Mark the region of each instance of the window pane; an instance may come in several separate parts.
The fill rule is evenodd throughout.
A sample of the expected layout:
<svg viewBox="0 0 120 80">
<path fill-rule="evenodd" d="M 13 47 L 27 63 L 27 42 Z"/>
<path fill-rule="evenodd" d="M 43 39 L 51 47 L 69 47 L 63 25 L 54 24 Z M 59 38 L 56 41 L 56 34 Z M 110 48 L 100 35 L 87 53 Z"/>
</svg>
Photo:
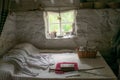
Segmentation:
<svg viewBox="0 0 120 80">
<path fill-rule="evenodd" d="M 58 16 L 60 15 L 58 13 L 48 12 L 49 23 L 58 23 L 59 21 Z"/>
<path fill-rule="evenodd" d="M 72 24 L 62 24 L 62 31 L 64 35 L 68 32 L 72 32 Z"/>
<path fill-rule="evenodd" d="M 56 32 L 56 34 L 60 34 L 60 29 L 59 24 L 50 24 L 49 31 L 49 33 L 54 32 Z"/>
<path fill-rule="evenodd" d="M 73 22 L 74 20 L 74 11 L 68 11 L 70 12 L 61 13 L 61 19 L 62 17 L 61 21 L 62 19 L 62 23 Z"/>
<path fill-rule="evenodd" d="M 47 21 L 46 27 L 47 25 L 46 30 L 46 37 L 50 39 L 56 39 L 60 37 L 61 38 L 66 38 L 66 36 L 69 37 L 74 35 L 70 33 L 73 33 L 75 31 L 74 28 L 73 23 L 75 23 L 74 20 L 75 22 L 74 18 L 75 19 L 74 9 L 73 11 L 71 10 L 72 11 L 59 12 L 61 13 L 53 12 L 48 12 L 47 11 L 48 15 L 44 17 L 46 17 L 46 23 Z"/>
</svg>

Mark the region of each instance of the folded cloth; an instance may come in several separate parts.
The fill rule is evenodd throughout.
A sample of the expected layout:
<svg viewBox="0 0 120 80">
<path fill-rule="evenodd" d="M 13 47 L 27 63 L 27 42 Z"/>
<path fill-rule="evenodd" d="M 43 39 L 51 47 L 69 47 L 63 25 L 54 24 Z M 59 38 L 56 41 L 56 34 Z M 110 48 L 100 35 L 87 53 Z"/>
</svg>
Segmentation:
<svg viewBox="0 0 120 80">
<path fill-rule="evenodd" d="M 29 66 L 43 69 L 44 70 L 48 68 L 49 66 L 54 64 L 54 62 L 51 56 L 52 55 L 44 54 L 39 54 L 41 55 L 37 56 L 37 58 L 31 58 L 29 57 L 26 61 Z M 38 58 L 38 57 L 39 57 L 40 58 Z"/>
<path fill-rule="evenodd" d="M 46 70 L 49 66 L 54 64 L 54 61 L 51 55 L 49 54 L 34 54 L 29 52 L 24 48 L 14 48 L 8 52 L 9 53 L 3 56 L 3 60 L 11 63 L 14 65 L 17 71 L 19 70 L 19 71 L 31 76 L 37 76 L 38 74 L 39 73 L 35 73 L 31 71 L 31 68 L 36 68 L 34 69 L 38 68 L 44 70 Z"/>
</svg>

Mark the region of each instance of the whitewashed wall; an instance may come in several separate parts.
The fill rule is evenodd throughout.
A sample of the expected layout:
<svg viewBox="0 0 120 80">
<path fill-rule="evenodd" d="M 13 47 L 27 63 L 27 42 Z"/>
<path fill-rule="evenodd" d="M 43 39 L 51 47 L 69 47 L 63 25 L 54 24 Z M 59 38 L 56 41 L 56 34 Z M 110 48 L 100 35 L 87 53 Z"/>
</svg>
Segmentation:
<svg viewBox="0 0 120 80">
<path fill-rule="evenodd" d="M 7 51 L 11 48 L 14 46 L 12 45 L 15 45 L 17 43 L 16 38 L 16 17 L 15 13 L 11 13 L 13 14 L 9 14 L 9 16 L 8 16 L 4 25 L 4 27 L 0 37 L 0 55 L 1 55 Z"/>
<path fill-rule="evenodd" d="M 46 47 L 45 46 L 45 32 L 44 23 L 43 16 L 43 12 L 36 11 L 38 12 L 22 12 L 15 14 L 17 15 L 16 22 L 16 26 L 17 32 L 16 30 L 17 34 L 17 40 L 20 42 L 28 42 L 32 43 L 40 48 Z"/>
<path fill-rule="evenodd" d="M 78 36 L 76 38 L 72 39 L 66 39 L 54 40 L 46 39 L 45 36 L 45 29 L 43 16 L 43 12 L 35 11 L 37 12 L 21 12 L 17 13 L 17 39 L 21 42 L 25 41 L 27 42 L 31 42 L 40 48 L 71 48 L 73 49 L 78 46 L 85 46 L 87 41 L 88 41 L 88 46 L 97 46 L 99 50 L 103 50 L 109 48 L 111 44 L 111 40 L 113 36 L 116 32 L 116 29 L 117 31 L 119 27 L 120 29 L 120 13 L 119 15 L 120 10 L 108 9 L 96 9 L 98 10 L 92 9 L 83 9 L 78 11 L 77 15 L 78 14 L 76 18 L 77 18 L 77 24 L 78 28 L 77 33 L 78 31 Z"/>
<path fill-rule="evenodd" d="M 111 41 L 113 37 L 116 33 L 117 31 L 120 27 L 120 10 L 108 9 L 99 9 L 95 10 L 80 10 L 79 9 L 77 18 L 78 26 L 78 34 L 79 38 L 78 36 L 79 39 L 77 39 L 81 42 L 85 41 L 86 43 L 86 39 L 88 41 L 88 45 L 93 46 L 91 45 L 95 45 L 101 50 L 103 50 L 109 48 L 111 45 Z"/>
<path fill-rule="evenodd" d="M 24 42 L 29 42 L 33 44 L 39 48 L 65 49 L 74 49 L 79 46 L 85 46 L 88 40 L 88 46 L 97 46 L 98 49 L 102 51 L 107 50 L 111 45 L 111 40 L 116 33 L 117 31 L 120 27 L 120 10 L 108 9 L 80 9 L 82 10 L 78 10 L 77 17 L 76 16 L 77 21 L 78 31 L 77 29 L 78 34 L 76 38 L 72 39 L 60 39 L 55 40 L 47 39 L 45 37 L 45 25 L 43 17 L 43 12 L 41 11 L 17 12 L 16 14 L 16 18 L 14 17 L 8 17 L 2 34 L 1 37 L 2 44 L 5 46 L 1 45 L 0 46 L 4 46 L 0 49 L 2 49 L 2 53 L 3 52 L 12 46 L 10 45 L 12 44 Z"/>
</svg>

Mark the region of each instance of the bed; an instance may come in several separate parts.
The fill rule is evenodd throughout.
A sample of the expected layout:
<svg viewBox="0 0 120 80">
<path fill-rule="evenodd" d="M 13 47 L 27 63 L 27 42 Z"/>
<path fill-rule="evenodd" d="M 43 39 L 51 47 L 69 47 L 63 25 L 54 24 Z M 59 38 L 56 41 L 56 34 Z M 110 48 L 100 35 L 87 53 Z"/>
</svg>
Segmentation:
<svg viewBox="0 0 120 80">
<path fill-rule="evenodd" d="M 96 58 L 88 59 L 80 59 L 74 50 L 42 50 L 37 48 L 31 44 L 27 43 L 24 43 L 17 45 L 11 49 L 11 50 L 6 53 L 0 61 L 0 80 L 116 80 L 116 78 L 115 76 L 109 67 L 105 62 L 102 57 L 98 54 Z M 91 69 L 97 67 L 101 67 L 100 69 L 87 71 L 80 71 L 82 72 L 76 71 L 72 71 L 58 74 L 53 70 L 54 71 L 50 71 L 51 69 L 55 69 L 58 63 L 62 63 L 60 62 L 70 62 L 77 63 L 78 68 L 79 70 L 86 69 Z"/>
<path fill-rule="evenodd" d="M 38 79 L 40 80 L 41 78 L 44 79 L 45 77 L 45 79 L 49 78 L 47 79 L 54 78 L 52 79 L 57 78 L 62 78 L 60 77 L 64 78 L 67 76 L 65 75 L 59 75 L 54 72 L 50 72 L 49 70 L 51 69 L 55 69 L 56 65 L 56 63 L 63 62 L 72 62 L 79 63 L 79 59 L 77 55 L 78 54 L 75 54 L 73 50 L 41 50 L 37 48 L 31 44 L 27 43 L 23 43 L 18 45 L 17 45 L 11 49 L 11 50 L 6 53 L 0 61 L 1 65 L 0 63 L 0 78 L 1 78 L 0 80 L 28 80 L 26 79 L 31 80 L 33 77 L 34 79 L 34 80 Z"/>
</svg>

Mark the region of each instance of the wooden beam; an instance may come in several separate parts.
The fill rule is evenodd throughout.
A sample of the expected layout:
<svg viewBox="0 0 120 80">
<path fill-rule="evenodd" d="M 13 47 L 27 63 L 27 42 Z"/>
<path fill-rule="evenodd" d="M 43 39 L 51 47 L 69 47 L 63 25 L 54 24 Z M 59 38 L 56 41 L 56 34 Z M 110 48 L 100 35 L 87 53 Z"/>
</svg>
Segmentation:
<svg viewBox="0 0 120 80">
<path fill-rule="evenodd" d="M 34 2 L 37 2 L 37 0 L 34 0 Z"/>
<path fill-rule="evenodd" d="M 55 1 L 53 0 L 50 1 L 52 2 L 50 3 L 55 4 Z"/>
<path fill-rule="evenodd" d="M 15 0 L 15 1 L 18 5 L 20 2 L 20 0 Z"/>
<path fill-rule="evenodd" d="M 70 3 L 73 4 L 75 2 L 72 0 L 70 0 Z"/>
</svg>

